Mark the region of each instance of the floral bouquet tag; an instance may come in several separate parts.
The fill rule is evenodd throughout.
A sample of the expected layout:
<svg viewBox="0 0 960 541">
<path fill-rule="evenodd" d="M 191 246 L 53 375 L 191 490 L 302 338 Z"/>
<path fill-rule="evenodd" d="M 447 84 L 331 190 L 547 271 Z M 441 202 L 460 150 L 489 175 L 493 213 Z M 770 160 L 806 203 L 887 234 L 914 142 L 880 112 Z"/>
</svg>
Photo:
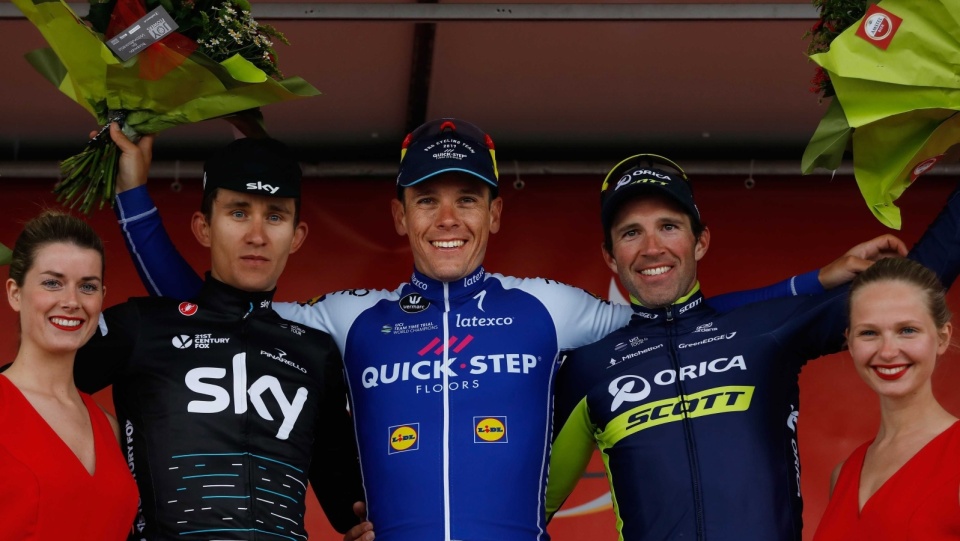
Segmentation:
<svg viewBox="0 0 960 541">
<path fill-rule="evenodd" d="M 111 39 L 107 40 L 106 44 L 122 61 L 126 61 L 148 47 L 164 38 L 179 27 L 163 6 L 158 6 Z"/>
</svg>

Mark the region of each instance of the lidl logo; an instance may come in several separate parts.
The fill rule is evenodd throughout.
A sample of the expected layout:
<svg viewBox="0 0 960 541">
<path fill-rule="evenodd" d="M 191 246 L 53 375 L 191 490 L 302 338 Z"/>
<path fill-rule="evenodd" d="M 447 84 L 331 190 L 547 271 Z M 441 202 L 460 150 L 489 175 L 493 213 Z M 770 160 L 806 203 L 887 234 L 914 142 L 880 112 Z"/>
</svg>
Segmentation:
<svg viewBox="0 0 960 541">
<path fill-rule="evenodd" d="M 475 443 L 507 443 L 507 418 L 505 417 L 474 417 L 475 427 Z"/>
<path fill-rule="evenodd" d="M 401 452 L 418 450 L 419 446 L 419 423 L 413 423 L 413 424 L 393 426 L 388 428 L 389 434 L 389 445 L 388 454 L 393 454 Z"/>
</svg>

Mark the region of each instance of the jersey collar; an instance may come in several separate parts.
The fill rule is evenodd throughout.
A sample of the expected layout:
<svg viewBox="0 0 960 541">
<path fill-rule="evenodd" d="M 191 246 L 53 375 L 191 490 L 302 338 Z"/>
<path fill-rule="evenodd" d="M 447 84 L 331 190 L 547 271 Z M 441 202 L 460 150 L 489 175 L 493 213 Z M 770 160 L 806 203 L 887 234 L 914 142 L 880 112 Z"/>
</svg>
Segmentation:
<svg viewBox="0 0 960 541">
<path fill-rule="evenodd" d="M 247 292 L 228 285 L 214 278 L 207 272 L 204 284 L 196 300 L 198 305 L 230 314 L 242 314 L 244 318 L 248 314 L 255 315 L 271 311 L 273 299 L 276 289 L 260 292 Z"/>
<path fill-rule="evenodd" d="M 700 290 L 698 281 L 692 291 L 672 304 L 666 307 L 650 308 L 641 305 L 636 299 L 631 296 L 631 305 L 634 311 L 634 320 L 653 320 L 664 319 L 668 320 L 680 318 L 687 314 L 691 313 L 692 309 L 704 304 L 704 296 Z"/>
<path fill-rule="evenodd" d="M 415 269 L 410 283 L 414 290 L 418 290 L 425 298 L 435 301 L 441 301 L 445 294 L 444 288 L 446 284 L 448 298 L 453 299 L 464 296 L 473 295 L 482 289 L 486 273 L 484 268 L 481 266 L 465 277 L 451 282 L 443 282 L 428 277 Z"/>
</svg>

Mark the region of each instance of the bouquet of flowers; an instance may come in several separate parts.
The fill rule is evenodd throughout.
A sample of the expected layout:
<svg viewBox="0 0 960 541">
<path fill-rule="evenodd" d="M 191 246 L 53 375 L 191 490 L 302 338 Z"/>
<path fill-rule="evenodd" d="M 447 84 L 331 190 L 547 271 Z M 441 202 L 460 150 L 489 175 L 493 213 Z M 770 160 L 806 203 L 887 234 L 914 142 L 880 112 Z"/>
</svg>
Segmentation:
<svg viewBox="0 0 960 541">
<path fill-rule="evenodd" d="M 960 140 L 960 79 L 955 75 L 960 62 L 960 3 L 952 1 L 883 0 L 875 5 L 861 0 L 814 0 L 821 11 L 821 18 L 811 29 L 810 58 L 819 65 L 811 90 L 833 99 L 804 153 L 801 170 L 808 175 L 815 167 L 837 168 L 848 145 L 852 142 L 854 173 L 862 194 L 875 216 L 887 226 L 897 229 L 901 226 L 900 213 L 894 202 L 912 182 L 935 165 L 949 147 Z"/>
<path fill-rule="evenodd" d="M 54 188 L 60 199 L 88 214 L 97 202 L 113 201 L 119 151 L 108 134 L 109 122 L 118 121 L 127 135 L 134 138 L 177 125 L 221 117 L 260 124 L 259 107 L 266 104 L 317 95 L 318 91 L 299 77 L 283 78 L 278 68 L 272 41 L 287 41 L 275 28 L 253 21 L 247 0 L 92 0 L 89 14 L 83 21 L 61 0 L 12 0 L 40 31 L 51 47 L 28 53 L 27 60 L 60 90 L 91 113 L 104 128 L 88 143 L 86 150 L 62 162 L 62 179 Z M 159 21 L 146 26 L 144 20 Z M 154 41 L 144 49 L 142 43 Z M 136 53 L 124 59 L 133 49 Z"/>
<path fill-rule="evenodd" d="M 813 5 L 819 10 L 820 16 L 813 26 L 804 36 L 811 38 L 807 51 L 808 56 L 828 52 L 831 42 L 835 39 L 845 30 L 862 18 L 866 10 L 868 0 L 814 0 Z M 821 94 L 821 99 L 831 97 L 835 94 L 828 73 L 821 67 L 817 67 L 811 82 L 810 92 Z"/>
</svg>

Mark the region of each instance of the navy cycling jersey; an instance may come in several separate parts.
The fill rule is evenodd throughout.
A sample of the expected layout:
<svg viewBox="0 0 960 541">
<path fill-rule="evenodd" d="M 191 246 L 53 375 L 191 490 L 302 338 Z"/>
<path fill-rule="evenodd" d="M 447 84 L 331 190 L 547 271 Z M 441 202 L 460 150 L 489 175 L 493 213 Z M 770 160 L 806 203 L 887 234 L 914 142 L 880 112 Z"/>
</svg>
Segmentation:
<svg viewBox="0 0 960 541">
<path fill-rule="evenodd" d="M 637 306 L 630 324 L 600 341 L 570 353 L 557 374 L 555 437 L 546 508 L 551 515 L 563 503 L 589 462 L 595 445 L 600 448 L 609 480 L 621 540 L 658 541 L 667 539 L 797 541 L 801 540 L 802 508 L 797 430 L 799 410 L 798 375 L 806 361 L 840 350 L 847 321 L 845 287 L 819 295 L 775 300 L 753 304 L 722 314 L 709 307 L 699 291 L 670 307 L 653 310 Z M 910 256 L 933 269 L 949 287 L 960 269 L 960 198 L 955 191 L 947 206 L 914 249 Z"/>
<path fill-rule="evenodd" d="M 633 312 L 629 306 L 610 304 L 574 287 L 543 279 L 520 279 L 486 272 L 482 267 L 460 280 L 444 284 L 417 272 L 394 291 L 351 290 L 328 294 L 306 304 L 275 304 L 276 310 L 285 318 L 330 333 L 342 353 L 350 393 L 369 513 L 379 540 L 464 540 L 529 541 L 549 538 L 545 530 L 545 493 L 550 443 L 553 381 L 560 351 L 588 344 L 626 324 Z M 126 237 L 142 277 L 150 290 L 167 295 L 184 294 L 193 273 L 169 245 L 152 203 L 144 206 L 145 191 L 123 192 L 117 206 Z M 727 306 L 772 296 L 820 290 L 815 271 L 768 288 L 726 299 Z"/>
</svg>

